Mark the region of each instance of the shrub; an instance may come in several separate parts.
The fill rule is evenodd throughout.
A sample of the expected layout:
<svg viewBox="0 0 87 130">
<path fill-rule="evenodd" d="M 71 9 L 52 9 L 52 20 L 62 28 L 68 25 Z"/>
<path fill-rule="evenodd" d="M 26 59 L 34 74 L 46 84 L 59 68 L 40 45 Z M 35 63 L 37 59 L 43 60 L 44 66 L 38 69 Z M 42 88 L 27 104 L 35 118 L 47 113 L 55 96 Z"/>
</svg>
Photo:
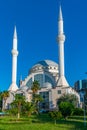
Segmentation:
<svg viewBox="0 0 87 130">
<path fill-rule="evenodd" d="M 51 111 L 53 112 L 49 112 L 49 115 L 55 122 L 56 125 L 56 120 L 58 120 L 62 118 L 62 115 L 60 111 Z"/>
<path fill-rule="evenodd" d="M 84 110 L 81 108 L 74 108 L 73 113 L 73 115 L 77 115 L 82 116 L 84 114 Z"/>
<path fill-rule="evenodd" d="M 59 105 L 59 110 L 60 110 L 62 114 L 65 119 L 72 114 L 74 107 L 72 103 L 68 102 L 61 102 Z"/>
</svg>

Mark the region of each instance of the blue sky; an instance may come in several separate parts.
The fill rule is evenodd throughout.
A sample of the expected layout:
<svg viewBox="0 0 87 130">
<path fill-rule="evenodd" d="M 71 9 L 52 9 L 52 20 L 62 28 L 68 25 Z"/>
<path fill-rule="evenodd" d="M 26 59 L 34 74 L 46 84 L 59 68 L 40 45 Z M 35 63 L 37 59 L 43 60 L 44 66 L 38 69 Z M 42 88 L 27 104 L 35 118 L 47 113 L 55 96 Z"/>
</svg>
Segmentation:
<svg viewBox="0 0 87 130">
<path fill-rule="evenodd" d="M 11 56 L 12 44 L 14 27 L 16 24 L 18 36 L 18 49 L 19 53 L 18 57 L 17 80 L 17 85 L 21 75 L 23 80 L 28 74 L 29 69 L 37 62 L 41 60 L 48 59 L 58 62 L 58 45 L 56 41 L 58 28 L 57 22 L 58 18 L 59 2 L 59 0 L 0 0 L 0 91 L 2 91 L 8 89 L 11 83 L 12 58 Z M 87 0 L 61 0 L 62 9 L 64 22 L 64 31 L 66 36 L 65 47 L 65 71 L 66 77 L 70 85 L 73 86 L 75 82 L 76 81 L 80 79 L 85 79 L 87 76 L 84 72 L 87 72 Z"/>
</svg>

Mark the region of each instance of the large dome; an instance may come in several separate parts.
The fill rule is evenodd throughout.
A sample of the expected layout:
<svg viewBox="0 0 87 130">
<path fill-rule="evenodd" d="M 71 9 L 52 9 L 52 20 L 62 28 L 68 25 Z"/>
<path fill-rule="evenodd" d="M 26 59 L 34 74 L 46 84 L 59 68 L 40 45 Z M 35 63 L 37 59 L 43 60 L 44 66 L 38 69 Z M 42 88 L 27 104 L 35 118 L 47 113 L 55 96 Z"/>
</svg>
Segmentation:
<svg viewBox="0 0 87 130">
<path fill-rule="evenodd" d="M 54 73 L 53 72 L 55 73 L 56 71 L 58 74 L 58 64 L 55 62 L 51 60 L 43 60 L 38 62 L 29 70 L 29 74 L 33 72 L 44 71 L 42 70 L 46 71 Z"/>
<path fill-rule="evenodd" d="M 51 66 L 58 67 L 58 64 L 55 62 L 51 60 L 44 60 L 37 62 L 32 68 L 37 66 L 41 66 L 46 67 Z"/>
</svg>

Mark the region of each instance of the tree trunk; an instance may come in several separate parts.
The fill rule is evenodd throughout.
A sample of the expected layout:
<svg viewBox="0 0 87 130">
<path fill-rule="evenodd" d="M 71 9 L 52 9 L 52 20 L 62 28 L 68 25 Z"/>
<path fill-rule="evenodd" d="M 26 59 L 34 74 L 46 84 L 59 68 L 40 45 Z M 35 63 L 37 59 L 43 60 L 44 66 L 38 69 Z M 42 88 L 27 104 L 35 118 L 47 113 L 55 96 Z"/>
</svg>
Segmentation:
<svg viewBox="0 0 87 130">
<path fill-rule="evenodd" d="M 18 111 L 18 120 L 20 117 L 20 113 Z"/>
<path fill-rule="evenodd" d="M 31 115 L 30 111 L 28 114 L 28 117 L 32 116 Z"/>
<path fill-rule="evenodd" d="M 56 124 L 56 119 L 55 121 L 55 126 Z"/>
<path fill-rule="evenodd" d="M 6 101 L 4 98 L 3 108 L 2 106 L 2 111 L 5 111 L 5 107 Z"/>
<path fill-rule="evenodd" d="M 20 108 L 21 106 L 19 102 L 18 107 L 18 120 L 20 117 Z"/>
</svg>

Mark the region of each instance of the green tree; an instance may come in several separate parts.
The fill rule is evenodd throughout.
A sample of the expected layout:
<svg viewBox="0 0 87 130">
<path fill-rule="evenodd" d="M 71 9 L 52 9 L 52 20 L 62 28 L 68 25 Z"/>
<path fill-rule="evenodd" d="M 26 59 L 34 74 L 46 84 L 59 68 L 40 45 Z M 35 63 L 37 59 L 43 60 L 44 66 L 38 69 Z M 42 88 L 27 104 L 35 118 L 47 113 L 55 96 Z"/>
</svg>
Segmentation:
<svg viewBox="0 0 87 130">
<path fill-rule="evenodd" d="M 74 108 L 73 115 L 82 116 L 84 115 L 84 110 L 81 108 Z"/>
<path fill-rule="evenodd" d="M 77 107 L 78 101 L 78 97 L 74 94 L 63 94 L 58 100 L 58 105 L 62 102 L 68 102 L 72 103 L 75 107 Z"/>
<path fill-rule="evenodd" d="M 49 112 L 49 115 L 55 122 L 56 125 L 56 121 L 62 118 L 62 115 L 60 111 L 51 111 L 53 112 Z"/>
<path fill-rule="evenodd" d="M 62 114 L 65 119 L 72 114 L 74 107 L 74 105 L 72 103 L 68 102 L 61 102 L 59 105 L 59 112 L 60 110 Z"/>
<path fill-rule="evenodd" d="M 43 99 L 40 94 L 33 94 L 33 98 L 32 102 L 34 105 L 36 109 L 37 114 L 39 111 L 39 103 L 43 101 Z"/>
<path fill-rule="evenodd" d="M 41 102 L 43 100 L 41 96 L 39 95 L 41 94 L 37 94 L 38 90 L 40 89 L 40 85 L 38 81 L 35 80 L 33 83 L 32 88 L 31 86 L 32 93 L 33 91 L 32 98 L 32 102 L 34 105 L 36 109 L 37 114 L 39 110 L 39 102 Z"/>
<path fill-rule="evenodd" d="M 14 107 L 14 103 L 11 103 L 11 108 L 8 110 L 9 114 L 13 116 L 17 115 L 18 111 L 17 106 L 16 108 L 16 104 Z"/>
<path fill-rule="evenodd" d="M 41 94 L 34 94 L 33 97 L 33 101 L 32 99 L 33 103 L 35 103 L 37 106 L 39 102 L 44 100 L 43 99 L 40 95 Z"/>
<path fill-rule="evenodd" d="M 25 102 L 24 106 L 23 107 L 22 112 L 27 115 L 28 115 L 29 118 L 33 112 L 34 113 L 36 109 L 35 110 L 35 105 L 31 102 Z"/>
<path fill-rule="evenodd" d="M 1 95 L 2 97 L 3 102 L 2 100 L 3 103 L 3 112 L 6 108 L 6 101 L 9 96 L 9 92 L 7 91 L 3 91 Z"/>
<path fill-rule="evenodd" d="M 12 109 L 16 108 L 14 109 L 17 110 L 18 120 L 20 118 L 20 114 L 22 109 L 23 104 L 24 106 L 25 100 L 25 96 L 18 94 L 15 95 L 15 100 L 11 103 Z"/>
<path fill-rule="evenodd" d="M 35 80 L 33 83 L 32 87 L 31 88 L 31 89 L 33 93 L 33 94 L 38 93 L 36 92 L 40 89 L 40 85 L 39 82 Z"/>
</svg>

